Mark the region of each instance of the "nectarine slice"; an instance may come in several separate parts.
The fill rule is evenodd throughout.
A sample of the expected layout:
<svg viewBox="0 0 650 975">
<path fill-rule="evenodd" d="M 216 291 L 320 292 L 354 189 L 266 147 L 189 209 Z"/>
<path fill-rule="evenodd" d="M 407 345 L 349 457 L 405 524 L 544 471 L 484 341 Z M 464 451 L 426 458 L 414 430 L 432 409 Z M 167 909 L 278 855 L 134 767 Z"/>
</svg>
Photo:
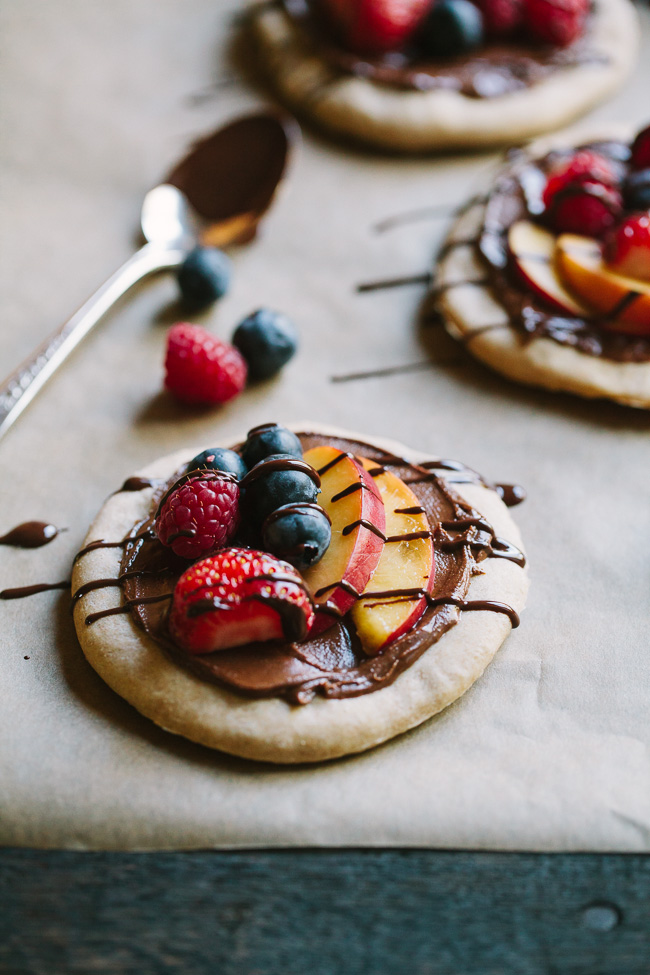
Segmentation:
<svg viewBox="0 0 650 975">
<path fill-rule="evenodd" d="M 389 644 L 409 630 L 418 620 L 428 605 L 425 593 L 432 590 L 435 574 L 434 552 L 429 523 L 416 495 L 398 476 L 386 470 L 374 478 L 382 497 L 386 516 L 386 542 L 378 564 L 366 588 L 366 593 L 382 593 L 379 598 L 362 598 L 352 608 L 351 615 L 365 651 L 369 655 L 376 655 Z M 411 598 L 404 590 L 422 590 L 422 596 Z M 367 471 L 377 466 L 374 462 L 360 458 Z"/>
<path fill-rule="evenodd" d="M 608 269 L 603 260 L 600 243 L 594 239 L 570 234 L 563 234 L 557 239 L 556 262 L 559 276 L 577 295 L 605 318 L 604 327 L 629 334 L 650 334 L 650 283 L 620 275 Z"/>
<path fill-rule="evenodd" d="M 364 590 L 379 562 L 384 545 L 386 520 L 383 501 L 373 479 L 356 458 L 331 446 L 320 446 L 308 450 L 304 455 L 304 460 L 319 472 L 321 477 L 321 492 L 318 501 L 330 517 L 332 525 L 332 537 L 329 547 L 321 560 L 303 574 L 316 605 L 316 618 L 311 630 L 312 634 L 320 632 L 333 624 L 337 618 L 345 614 Z"/>
<path fill-rule="evenodd" d="M 582 318 L 593 317 L 588 307 L 584 305 L 565 288 L 556 271 L 554 260 L 556 241 L 555 235 L 529 221 L 518 221 L 509 228 L 508 243 L 514 265 L 525 285 L 548 304 L 552 309 Z"/>
</svg>

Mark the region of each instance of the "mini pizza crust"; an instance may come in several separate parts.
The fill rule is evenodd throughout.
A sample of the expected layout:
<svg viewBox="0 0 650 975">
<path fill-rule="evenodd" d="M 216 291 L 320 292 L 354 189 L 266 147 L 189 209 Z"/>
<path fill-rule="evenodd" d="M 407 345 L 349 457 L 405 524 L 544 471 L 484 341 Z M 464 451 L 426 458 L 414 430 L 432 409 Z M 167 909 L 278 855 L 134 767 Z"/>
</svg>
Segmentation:
<svg viewBox="0 0 650 975">
<path fill-rule="evenodd" d="M 637 56 L 640 29 L 637 16 L 629 0 L 596 0 L 590 31 L 594 50 L 608 60 L 561 68 L 537 85 L 496 98 L 471 98 L 457 92 L 440 90 L 426 91 L 399 90 L 368 79 L 343 74 L 331 68 L 278 6 L 261 5 L 252 12 L 252 25 L 263 62 L 280 96 L 295 110 L 310 117 L 329 130 L 375 146 L 413 152 L 457 148 L 478 148 L 519 143 L 569 123 L 614 92 L 630 73 Z"/>
<path fill-rule="evenodd" d="M 511 325 L 506 311 L 485 283 L 486 267 L 472 244 L 448 249 L 448 243 L 476 238 L 482 225 L 485 203 L 480 201 L 470 206 L 455 222 L 443 246 L 434 281 L 435 304 L 442 314 L 449 333 L 464 344 L 471 353 L 497 371 L 516 381 L 553 390 L 573 393 L 588 398 L 607 398 L 628 406 L 650 409 L 650 362 L 627 363 L 590 355 L 578 349 L 563 345 L 547 337 L 530 338 Z M 554 148 L 579 145 L 593 140 L 632 137 L 628 128 L 607 131 L 579 128 L 534 142 L 527 151 L 538 158 Z"/>
<path fill-rule="evenodd" d="M 120 588 L 97 589 L 78 600 L 74 615 L 77 634 L 86 658 L 106 683 L 138 710 L 166 730 L 215 749 L 246 758 L 278 763 L 315 762 L 363 751 L 415 727 L 456 700 L 479 678 L 512 628 L 507 616 L 493 612 L 468 612 L 391 685 L 369 694 L 340 700 L 315 697 L 308 705 L 294 706 L 278 698 L 254 700 L 201 680 L 172 661 L 126 614 L 106 617 L 87 627 L 86 615 L 122 604 Z M 527 572 L 511 561 L 492 558 L 481 563 L 483 574 L 473 577 L 466 598 L 499 600 L 521 612 L 528 588 Z M 85 545 L 97 539 L 121 540 L 148 513 L 153 491 L 115 493 L 107 500 L 88 532 Z M 496 533 L 522 549 L 521 537 L 507 509 L 496 492 L 479 485 L 460 485 L 453 488 L 492 523 Z M 73 571 L 72 591 L 91 580 L 118 577 L 122 552 L 118 549 L 97 549 L 80 558 Z M 161 459 L 139 472 L 138 476 L 166 478 L 199 451 L 184 450 Z M 365 436 L 309 423 L 291 424 L 292 429 L 363 440 Z M 372 440 L 373 444 L 414 461 L 428 459 L 396 442 Z"/>
</svg>

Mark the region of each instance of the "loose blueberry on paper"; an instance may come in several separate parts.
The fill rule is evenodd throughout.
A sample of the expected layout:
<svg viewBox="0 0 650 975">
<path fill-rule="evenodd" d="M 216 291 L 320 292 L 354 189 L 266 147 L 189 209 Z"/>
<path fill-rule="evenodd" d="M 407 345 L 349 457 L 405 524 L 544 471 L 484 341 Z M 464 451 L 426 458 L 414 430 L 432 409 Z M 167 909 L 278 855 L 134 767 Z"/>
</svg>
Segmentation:
<svg viewBox="0 0 650 975">
<path fill-rule="evenodd" d="M 233 336 L 233 343 L 247 361 L 250 377 L 254 379 L 264 379 L 275 375 L 294 355 L 298 346 L 298 335 L 296 327 L 286 315 L 269 309 L 261 308 L 243 320 L 236 329 Z"/>
<path fill-rule="evenodd" d="M 217 248 L 199 246 L 190 252 L 177 271 L 177 279 L 183 301 L 190 310 L 199 310 L 207 307 L 226 294 L 230 286 L 231 272 L 231 261 L 225 253 Z"/>
</svg>

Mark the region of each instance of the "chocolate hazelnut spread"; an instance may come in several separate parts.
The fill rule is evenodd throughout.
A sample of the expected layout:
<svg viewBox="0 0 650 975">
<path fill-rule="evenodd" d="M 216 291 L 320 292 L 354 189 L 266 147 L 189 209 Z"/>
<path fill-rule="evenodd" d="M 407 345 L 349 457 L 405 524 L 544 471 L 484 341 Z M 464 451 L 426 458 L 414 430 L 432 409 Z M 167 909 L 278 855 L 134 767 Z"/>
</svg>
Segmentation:
<svg viewBox="0 0 650 975">
<path fill-rule="evenodd" d="M 512 93 L 538 83 L 559 69 L 591 62 L 607 62 L 608 58 L 593 48 L 588 31 L 566 49 L 535 45 L 516 40 L 511 43 L 486 43 L 478 50 L 462 56 L 433 60 L 427 58 L 417 48 L 417 43 L 409 50 L 389 52 L 378 56 L 359 55 L 341 46 L 326 19 L 321 16 L 313 0 L 285 0 L 284 7 L 288 15 L 330 68 L 341 73 L 366 78 L 384 85 L 405 90 L 427 91 L 436 89 L 458 92 L 471 98 L 492 98 Z"/>
<path fill-rule="evenodd" d="M 388 468 L 408 482 L 427 516 L 436 551 L 436 581 L 431 594 L 418 589 L 371 593 L 374 598 L 427 599 L 427 608 L 417 624 L 375 657 L 366 656 L 349 618 L 337 616 L 333 607 L 319 606 L 334 617 L 333 626 L 303 643 L 290 640 L 253 644 L 203 655 L 190 655 L 172 642 L 167 629 L 167 614 L 174 586 L 188 564 L 161 545 L 150 529 L 159 501 L 175 478 L 155 489 L 149 516 L 135 526 L 128 537 L 116 543 L 100 540 L 85 547 L 82 553 L 113 544 L 124 548 L 119 580 L 99 580 L 84 587 L 85 592 L 104 585 L 121 587 L 125 599 L 121 606 L 86 617 L 88 626 L 103 616 L 124 611 L 179 664 L 200 677 L 247 697 L 280 697 L 294 704 L 306 704 L 317 694 L 327 698 L 342 698 L 368 693 L 391 683 L 457 622 L 461 611 L 487 610 L 507 615 L 514 627 L 519 623 L 514 609 L 500 602 L 466 600 L 471 577 L 481 571 L 479 563 L 487 557 L 503 557 L 523 565 L 524 557 L 513 545 L 498 538 L 484 518 L 455 493 L 440 473 L 450 471 L 449 480 L 482 482 L 479 476 L 456 462 L 438 461 L 418 466 L 366 443 L 306 433 L 299 435 L 303 450 L 325 443 L 377 462 L 368 474 L 377 476 Z M 81 590 L 74 595 L 75 602 L 84 594 Z M 406 540 L 399 536 L 386 541 Z"/>
<path fill-rule="evenodd" d="M 650 336 L 634 336 L 608 330 L 606 321 L 599 319 L 586 320 L 553 310 L 519 280 L 511 266 L 507 238 L 509 227 L 519 220 L 538 217 L 543 211 L 541 196 L 549 169 L 576 150 L 554 151 L 539 159 L 531 159 L 523 150 L 513 150 L 506 165 L 498 176 L 488 197 L 484 213 L 482 230 L 478 239 L 448 244 L 446 248 L 468 244 L 476 246 L 487 267 L 489 282 L 496 298 L 506 309 L 513 327 L 532 337 L 546 337 L 590 355 L 599 356 L 621 362 L 650 362 Z M 599 142 L 579 147 L 594 150 L 610 158 L 620 170 L 621 178 L 625 175 L 630 148 L 622 142 Z"/>
</svg>

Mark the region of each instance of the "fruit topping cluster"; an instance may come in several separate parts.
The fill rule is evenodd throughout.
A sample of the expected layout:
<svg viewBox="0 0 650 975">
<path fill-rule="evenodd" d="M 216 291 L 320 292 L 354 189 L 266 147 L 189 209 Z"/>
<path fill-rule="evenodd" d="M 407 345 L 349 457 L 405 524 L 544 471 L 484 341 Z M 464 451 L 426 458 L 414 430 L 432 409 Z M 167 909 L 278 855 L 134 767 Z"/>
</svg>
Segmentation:
<svg viewBox="0 0 650 975">
<path fill-rule="evenodd" d="M 650 131 L 650 126 L 639 133 L 630 148 L 628 161 L 595 149 L 581 149 L 552 165 L 542 192 L 541 211 L 534 221 L 519 221 L 510 228 L 508 242 L 512 265 L 521 280 L 553 310 L 594 322 L 606 329 L 632 335 L 650 335 Z"/>
<path fill-rule="evenodd" d="M 577 40 L 584 31 L 590 7 L 589 0 L 465 0 L 315 0 L 315 5 L 326 20 L 340 43 L 350 50 L 363 55 L 378 55 L 403 50 L 411 50 L 415 57 L 448 57 L 462 54 L 479 47 L 487 40 L 514 40 L 546 46 L 565 47 Z"/>
<path fill-rule="evenodd" d="M 293 432 L 274 423 L 252 429 L 238 450 L 209 449 L 196 456 L 161 501 L 153 525 L 160 542 L 189 563 L 176 584 L 168 626 L 173 639 L 189 653 L 200 654 L 261 641 L 282 639 L 296 641 L 315 637 L 348 614 L 367 654 L 374 655 L 410 629 L 425 611 L 435 576 L 433 542 L 427 516 L 413 491 L 399 477 L 375 463 L 328 445 L 314 446 L 303 455 L 300 440 Z"/>
</svg>

